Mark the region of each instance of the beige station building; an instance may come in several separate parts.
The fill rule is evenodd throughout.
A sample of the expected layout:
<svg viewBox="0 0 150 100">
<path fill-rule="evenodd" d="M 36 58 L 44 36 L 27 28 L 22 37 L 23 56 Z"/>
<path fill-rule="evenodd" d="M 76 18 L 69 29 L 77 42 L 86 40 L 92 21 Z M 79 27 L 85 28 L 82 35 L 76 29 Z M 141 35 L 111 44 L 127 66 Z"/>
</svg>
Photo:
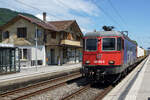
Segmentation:
<svg viewBox="0 0 150 100">
<path fill-rule="evenodd" d="M 54 21 L 46 21 L 46 13 L 43 13 L 43 20 L 33 18 L 21 15 L 20 14 L 14 18 L 4 25 L 0 27 L 0 32 L 2 37 L 2 43 L 7 44 L 13 44 L 14 46 L 19 48 L 19 55 L 21 67 L 31 66 L 35 66 L 36 59 L 37 59 L 37 64 L 45 66 L 46 65 L 60 65 L 70 63 L 77 63 L 81 62 L 82 58 L 82 39 L 83 35 L 81 31 L 79 26 L 75 20 Z M 36 35 L 37 37 L 37 50 L 36 47 Z"/>
</svg>

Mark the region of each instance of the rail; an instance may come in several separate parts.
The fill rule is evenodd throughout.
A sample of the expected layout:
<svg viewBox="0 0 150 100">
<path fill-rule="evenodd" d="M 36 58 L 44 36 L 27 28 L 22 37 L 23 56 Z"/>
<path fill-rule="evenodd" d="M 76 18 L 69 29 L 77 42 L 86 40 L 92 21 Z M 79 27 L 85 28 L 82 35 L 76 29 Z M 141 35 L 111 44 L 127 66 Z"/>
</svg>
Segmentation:
<svg viewBox="0 0 150 100">
<path fill-rule="evenodd" d="M 34 96 L 38 94 L 43 93 L 49 90 L 51 90 L 64 85 L 66 84 L 68 80 L 71 80 L 75 78 L 81 77 L 81 75 L 78 71 L 78 73 L 71 74 L 66 76 L 64 76 L 50 80 L 42 82 L 40 82 L 36 84 L 29 86 L 17 89 L 7 92 L 0 94 L 0 97 L 6 97 L 11 95 L 15 95 L 13 94 L 23 92 L 25 91 L 36 88 L 42 86 L 52 84 L 52 83 L 60 81 L 65 79 L 66 81 L 53 85 L 45 88 L 41 89 L 38 90 L 24 95 L 16 97 L 17 98 L 11 99 L 14 100 L 20 100 L 28 98 L 32 96 Z"/>
</svg>

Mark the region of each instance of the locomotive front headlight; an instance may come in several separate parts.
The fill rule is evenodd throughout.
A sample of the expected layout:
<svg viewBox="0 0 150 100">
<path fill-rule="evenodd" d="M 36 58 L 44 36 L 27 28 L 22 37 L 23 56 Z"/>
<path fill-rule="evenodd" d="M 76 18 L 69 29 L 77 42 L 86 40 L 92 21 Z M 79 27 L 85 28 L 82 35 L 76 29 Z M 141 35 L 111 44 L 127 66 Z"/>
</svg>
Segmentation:
<svg viewBox="0 0 150 100">
<path fill-rule="evenodd" d="M 116 62 L 112 60 L 111 61 L 110 59 L 109 64 L 114 64 Z"/>
<path fill-rule="evenodd" d="M 86 62 L 85 60 L 85 64 L 89 64 L 90 62 L 88 59 Z"/>
</svg>

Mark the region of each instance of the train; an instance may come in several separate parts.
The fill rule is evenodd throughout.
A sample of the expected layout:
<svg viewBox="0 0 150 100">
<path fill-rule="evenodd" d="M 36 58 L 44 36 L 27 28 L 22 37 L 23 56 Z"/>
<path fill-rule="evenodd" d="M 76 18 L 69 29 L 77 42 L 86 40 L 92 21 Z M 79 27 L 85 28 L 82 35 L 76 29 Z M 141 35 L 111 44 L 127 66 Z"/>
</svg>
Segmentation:
<svg viewBox="0 0 150 100">
<path fill-rule="evenodd" d="M 126 74 L 128 70 L 132 69 L 132 65 L 136 64 L 139 60 L 140 57 L 140 61 L 144 56 L 145 58 L 145 50 L 137 45 L 137 43 L 129 38 L 128 35 L 124 34 L 123 32 L 117 31 L 98 31 L 96 32 L 89 32 L 84 35 L 83 40 L 83 49 L 82 68 L 82 75 L 88 79 L 93 80 L 100 81 L 104 81 L 108 80 L 109 81 L 113 81 L 117 79 L 117 77 L 119 77 Z"/>
</svg>

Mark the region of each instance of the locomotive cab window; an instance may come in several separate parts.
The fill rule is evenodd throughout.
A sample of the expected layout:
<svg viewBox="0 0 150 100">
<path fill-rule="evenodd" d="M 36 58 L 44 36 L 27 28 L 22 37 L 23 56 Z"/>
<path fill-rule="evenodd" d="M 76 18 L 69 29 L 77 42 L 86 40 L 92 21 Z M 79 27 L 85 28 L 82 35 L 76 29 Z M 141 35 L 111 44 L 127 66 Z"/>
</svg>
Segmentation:
<svg viewBox="0 0 150 100">
<path fill-rule="evenodd" d="M 103 38 L 102 45 L 102 49 L 105 51 L 112 51 L 116 50 L 115 47 L 116 47 L 115 44 L 116 43 L 115 40 L 117 39 L 113 38 Z"/>
<path fill-rule="evenodd" d="M 85 43 L 86 47 L 86 51 L 96 51 L 97 49 L 97 44 L 98 40 L 96 39 L 86 39 L 86 45 Z"/>
<path fill-rule="evenodd" d="M 117 51 L 121 51 L 122 49 L 122 38 L 120 37 L 118 38 L 117 39 Z"/>
</svg>

